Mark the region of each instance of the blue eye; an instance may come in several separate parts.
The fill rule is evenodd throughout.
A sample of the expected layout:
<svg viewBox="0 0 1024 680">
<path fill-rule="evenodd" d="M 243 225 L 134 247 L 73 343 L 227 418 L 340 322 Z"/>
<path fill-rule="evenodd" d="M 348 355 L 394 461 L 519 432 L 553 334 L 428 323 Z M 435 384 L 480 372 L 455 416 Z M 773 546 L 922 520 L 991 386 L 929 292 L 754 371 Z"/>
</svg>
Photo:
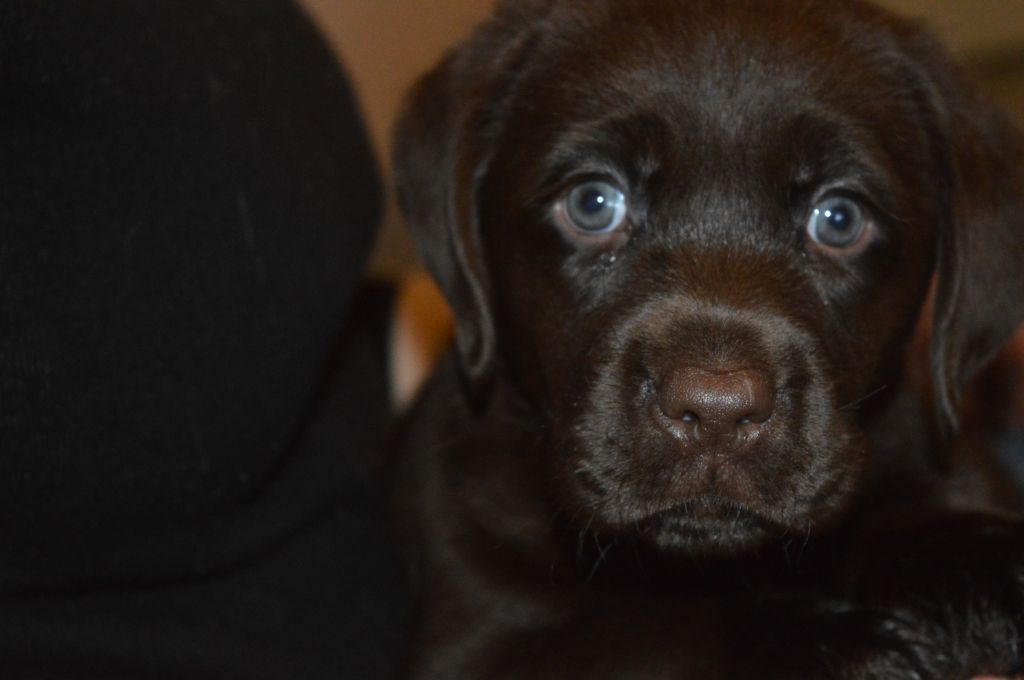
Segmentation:
<svg viewBox="0 0 1024 680">
<path fill-rule="evenodd" d="M 815 206 L 807 225 L 807 233 L 816 244 L 835 249 L 844 249 L 856 245 L 861 239 L 867 227 L 866 221 L 862 210 L 858 204 L 851 200 L 843 197 L 833 197 L 824 200 Z"/>
<path fill-rule="evenodd" d="M 627 210 L 625 195 L 620 189 L 605 181 L 591 180 L 577 185 L 571 189 L 564 200 L 564 213 L 572 227 L 586 234 L 604 234 L 619 228 L 625 221 Z"/>
</svg>

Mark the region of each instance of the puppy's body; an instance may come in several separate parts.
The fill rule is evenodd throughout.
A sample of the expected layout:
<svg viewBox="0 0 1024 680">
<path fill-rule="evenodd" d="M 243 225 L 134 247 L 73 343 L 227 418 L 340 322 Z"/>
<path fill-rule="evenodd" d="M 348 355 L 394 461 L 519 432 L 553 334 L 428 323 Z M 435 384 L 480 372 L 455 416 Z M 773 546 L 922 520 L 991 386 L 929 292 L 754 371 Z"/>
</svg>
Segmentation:
<svg viewBox="0 0 1024 680">
<path fill-rule="evenodd" d="M 858 2 L 565 1 L 504 3 L 495 18 L 422 83 L 398 133 L 398 183 L 411 225 L 456 314 L 458 355 L 439 369 L 402 443 L 398 494 L 422 595 L 422 627 L 412 665 L 424 677 L 947 678 L 1020 671 L 1024 610 L 1024 543 L 1012 508 L 983 484 L 954 485 L 961 472 L 930 445 L 928 420 L 898 386 L 903 352 L 936 276 L 931 362 L 938 422 L 952 430 L 962 386 L 1020 321 L 1024 263 L 1021 149 L 1017 133 L 961 86 L 931 42 L 914 29 Z"/>
</svg>

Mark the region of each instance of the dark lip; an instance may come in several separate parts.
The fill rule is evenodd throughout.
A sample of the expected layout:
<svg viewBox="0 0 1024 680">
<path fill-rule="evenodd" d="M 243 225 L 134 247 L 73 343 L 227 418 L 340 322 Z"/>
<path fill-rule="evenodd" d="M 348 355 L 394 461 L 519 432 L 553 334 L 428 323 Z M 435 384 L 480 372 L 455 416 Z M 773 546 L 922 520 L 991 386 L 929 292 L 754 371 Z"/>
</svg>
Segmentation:
<svg viewBox="0 0 1024 680">
<path fill-rule="evenodd" d="M 732 537 L 738 540 L 742 537 L 763 536 L 777 532 L 780 528 L 776 522 L 738 502 L 718 496 L 704 496 L 654 512 L 639 521 L 638 525 L 644 534 L 653 535 L 669 534 L 700 542 L 704 540 L 712 541 L 712 537 L 725 538 Z"/>
</svg>

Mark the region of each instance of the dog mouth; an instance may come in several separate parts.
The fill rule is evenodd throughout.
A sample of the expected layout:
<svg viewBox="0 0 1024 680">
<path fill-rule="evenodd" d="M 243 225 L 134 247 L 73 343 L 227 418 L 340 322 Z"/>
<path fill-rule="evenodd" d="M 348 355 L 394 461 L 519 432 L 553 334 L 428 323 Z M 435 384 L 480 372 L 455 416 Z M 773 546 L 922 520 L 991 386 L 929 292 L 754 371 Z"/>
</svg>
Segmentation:
<svg viewBox="0 0 1024 680">
<path fill-rule="evenodd" d="M 831 431 L 831 449 L 820 443 L 804 444 L 788 436 L 771 443 L 766 436 L 745 450 L 723 455 L 682 448 L 674 439 L 660 440 L 653 437 L 634 446 L 628 444 L 601 449 L 587 449 L 582 463 L 577 459 L 566 499 L 595 518 L 610 533 L 634 536 L 638 541 L 667 552 L 728 556 L 753 552 L 772 543 L 825 529 L 840 519 L 858 481 L 865 454 L 861 438 L 851 436 L 852 432 L 842 428 Z"/>
<path fill-rule="evenodd" d="M 662 550 L 692 552 L 698 551 L 705 555 L 726 555 L 749 551 L 767 543 L 786 532 L 786 528 L 752 509 L 733 500 L 715 495 L 693 499 L 653 513 L 635 523 L 639 540 L 649 543 Z"/>
</svg>

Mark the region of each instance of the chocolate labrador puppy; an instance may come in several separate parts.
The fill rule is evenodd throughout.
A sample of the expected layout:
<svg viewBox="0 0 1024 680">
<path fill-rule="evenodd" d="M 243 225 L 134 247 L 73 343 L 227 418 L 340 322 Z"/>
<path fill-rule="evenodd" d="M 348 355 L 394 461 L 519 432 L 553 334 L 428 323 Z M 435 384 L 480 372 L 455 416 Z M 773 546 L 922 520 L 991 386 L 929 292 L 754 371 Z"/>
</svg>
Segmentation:
<svg viewBox="0 0 1024 680">
<path fill-rule="evenodd" d="M 944 54 L 920 28 L 857 0 L 511 0 L 419 84 L 397 129 L 396 172 L 401 201 L 420 248 L 457 316 L 456 351 L 435 374 L 401 439 L 396 498 L 422 605 L 411 671 L 418 678 L 964 678 L 1024 670 L 1024 539 L 1016 496 L 986 482 L 979 449 L 949 453 L 964 386 L 1021 321 L 1024 296 L 1024 144 L 1016 131 L 962 82 Z M 931 405 L 920 409 L 901 379 L 907 347 L 923 310 L 930 324 Z"/>
</svg>

